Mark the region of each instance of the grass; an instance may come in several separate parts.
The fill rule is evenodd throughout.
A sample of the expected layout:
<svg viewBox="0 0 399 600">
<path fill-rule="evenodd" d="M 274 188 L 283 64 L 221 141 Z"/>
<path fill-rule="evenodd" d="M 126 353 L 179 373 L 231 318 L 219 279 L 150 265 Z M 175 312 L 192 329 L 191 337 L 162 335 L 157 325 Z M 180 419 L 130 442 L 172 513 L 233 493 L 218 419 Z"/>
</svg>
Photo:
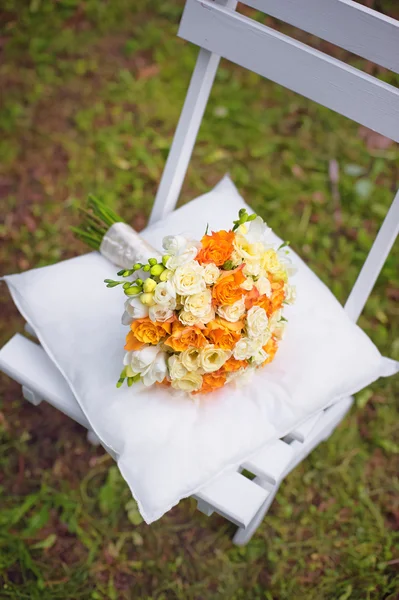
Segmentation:
<svg viewBox="0 0 399 600">
<path fill-rule="evenodd" d="M 110 457 L 87 443 L 83 429 L 49 406 L 33 407 L 23 401 L 19 385 L 0 375 L 0 598 L 53 600 L 57 599 L 252 600 L 303 599 L 310 600 L 394 600 L 399 590 L 397 542 L 399 522 L 397 465 L 398 443 L 397 380 L 380 381 L 358 395 L 354 409 L 328 442 L 320 446 L 283 484 L 272 509 L 250 544 L 241 550 L 231 545 L 232 527 L 217 515 L 206 519 L 188 499 L 149 528 L 141 523 L 128 491 Z M 0 85 L 4 91 L 0 113 L 0 191 L 4 224 L 0 225 L 2 272 L 13 272 L 48 264 L 86 251 L 71 234 L 69 225 L 78 223 L 75 209 L 92 191 L 139 229 L 145 225 L 179 114 L 197 50 L 175 37 L 183 3 L 148 0 L 30 0 L 4 0 L 0 13 L 4 59 L 0 67 Z M 342 302 L 346 298 L 399 182 L 399 151 L 398 146 L 301 97 L 222 61 L 182 194 L 183 202 L 208 189 L 228 170 L 245 198 L 309 263 Z M 384 354 L 399 359 L 398 293 L 398 244 L 384 267 L 360 323 Z M 2 285 L 0 343 L 24 326 Z M 398 18 L 395 2 L 384 1 L 378 6 Z M 390 73 L 379 71 L 381 78 L 398 83 Z M 356 66 L 364 66 L 357 57 L 350 58 Z"/>
</svg>

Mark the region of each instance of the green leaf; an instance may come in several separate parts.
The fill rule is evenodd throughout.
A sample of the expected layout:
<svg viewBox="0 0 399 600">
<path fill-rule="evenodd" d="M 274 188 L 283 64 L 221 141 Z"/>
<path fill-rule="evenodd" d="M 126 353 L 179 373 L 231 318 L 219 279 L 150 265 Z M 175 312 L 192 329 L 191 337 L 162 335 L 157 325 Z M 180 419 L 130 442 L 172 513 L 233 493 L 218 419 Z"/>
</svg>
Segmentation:
<svg viewBox="0 0 399 600">
<path fill-rule="evenodd" d="M 47 549 L 52 547 L 55 543 L 57 539 L 57 535 L 53 533 L 48 536 L 43 540 L 31 546 L 32 549 Z"/>
<path fill-rule="evenodd" d="M 143 521 L 143 520 L 139 512 L 136 501 L 134 499 L 130 499 L 125 506 L 125 510 L 126 510 L 129 521 L 134 525 L 140 525 Z"/>
</svg>

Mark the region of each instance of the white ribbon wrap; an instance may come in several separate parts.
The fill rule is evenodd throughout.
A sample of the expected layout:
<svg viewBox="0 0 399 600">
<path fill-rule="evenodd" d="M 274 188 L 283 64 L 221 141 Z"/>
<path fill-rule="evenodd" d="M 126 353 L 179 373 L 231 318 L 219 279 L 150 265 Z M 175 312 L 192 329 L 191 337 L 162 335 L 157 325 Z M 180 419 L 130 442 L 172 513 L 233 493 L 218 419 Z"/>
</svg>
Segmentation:
<svg viewBox="0 0 399 600">
<path fill-rule="evenodd" d="M 149 258 L 155 258 L 160 261 L 161 259 L 161 254 L 142 238 L 135 230 L 125 223 L 120 222 L 112 225 L 103 237 L 99 250 L 102 255 L 116 265 L 126 269 L 131 269 L 135 263 L 146 263 Z"/>
</svg>

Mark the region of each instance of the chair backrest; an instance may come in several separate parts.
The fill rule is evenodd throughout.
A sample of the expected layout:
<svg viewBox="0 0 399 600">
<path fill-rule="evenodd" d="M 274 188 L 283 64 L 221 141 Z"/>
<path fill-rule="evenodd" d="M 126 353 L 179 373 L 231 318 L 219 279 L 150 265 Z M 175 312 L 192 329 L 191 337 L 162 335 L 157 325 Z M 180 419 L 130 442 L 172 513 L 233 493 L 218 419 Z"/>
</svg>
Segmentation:
<svg viewBox="0 0 399 600">
<path fill-rule="evenodd" d="M 399 143 L 399 89 L 330 56 L 237 12 L 235 0 L 187 0 L 179 31 L 180 36 L 201 48 L 153 208 L 151 222 L 158 220 L 175 208 L 221 56 L 311 99 Z M 399 22 L 350 0 L 244 0 L 244 4 L 282 20 L 399 74 Z M 364 306 L 399 231 L 399 191 L 396 196 L 345 306 L 350 317 L 356 322 Z"/>
</svg>

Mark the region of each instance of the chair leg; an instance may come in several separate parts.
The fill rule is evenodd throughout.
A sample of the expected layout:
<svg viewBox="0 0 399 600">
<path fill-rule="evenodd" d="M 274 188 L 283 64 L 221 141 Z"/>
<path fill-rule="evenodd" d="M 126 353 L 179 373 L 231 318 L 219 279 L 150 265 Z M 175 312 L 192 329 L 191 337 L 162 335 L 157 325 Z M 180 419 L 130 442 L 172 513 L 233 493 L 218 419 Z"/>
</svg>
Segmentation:
<svg viewBox="0 0 399 600">
<path fill-rule="evenodd" d="M 233 543 L 238 546 L 243 546 L 248 543 L 262 522 L 272 503 L 279 488 L 279 484 L 272 487 L 267 482 L 261 481 L 257 478 L 255 478 L 255 482 L 267 489 L 271 489 L 271 493 L 267 498 L 264 503 L 255 515 L 247 527 L 239 527 L 233 538 Z"/>
<path fill-rule="evenodd" d="M 29 402 L 35 406 L 37 406 L 42 402 L 43 398 L 39 396 L 38 395 L 37 393 L 31 390 L 25 386 L 22 386 L 22 393 L 24 398 Z"/>
</svg>

